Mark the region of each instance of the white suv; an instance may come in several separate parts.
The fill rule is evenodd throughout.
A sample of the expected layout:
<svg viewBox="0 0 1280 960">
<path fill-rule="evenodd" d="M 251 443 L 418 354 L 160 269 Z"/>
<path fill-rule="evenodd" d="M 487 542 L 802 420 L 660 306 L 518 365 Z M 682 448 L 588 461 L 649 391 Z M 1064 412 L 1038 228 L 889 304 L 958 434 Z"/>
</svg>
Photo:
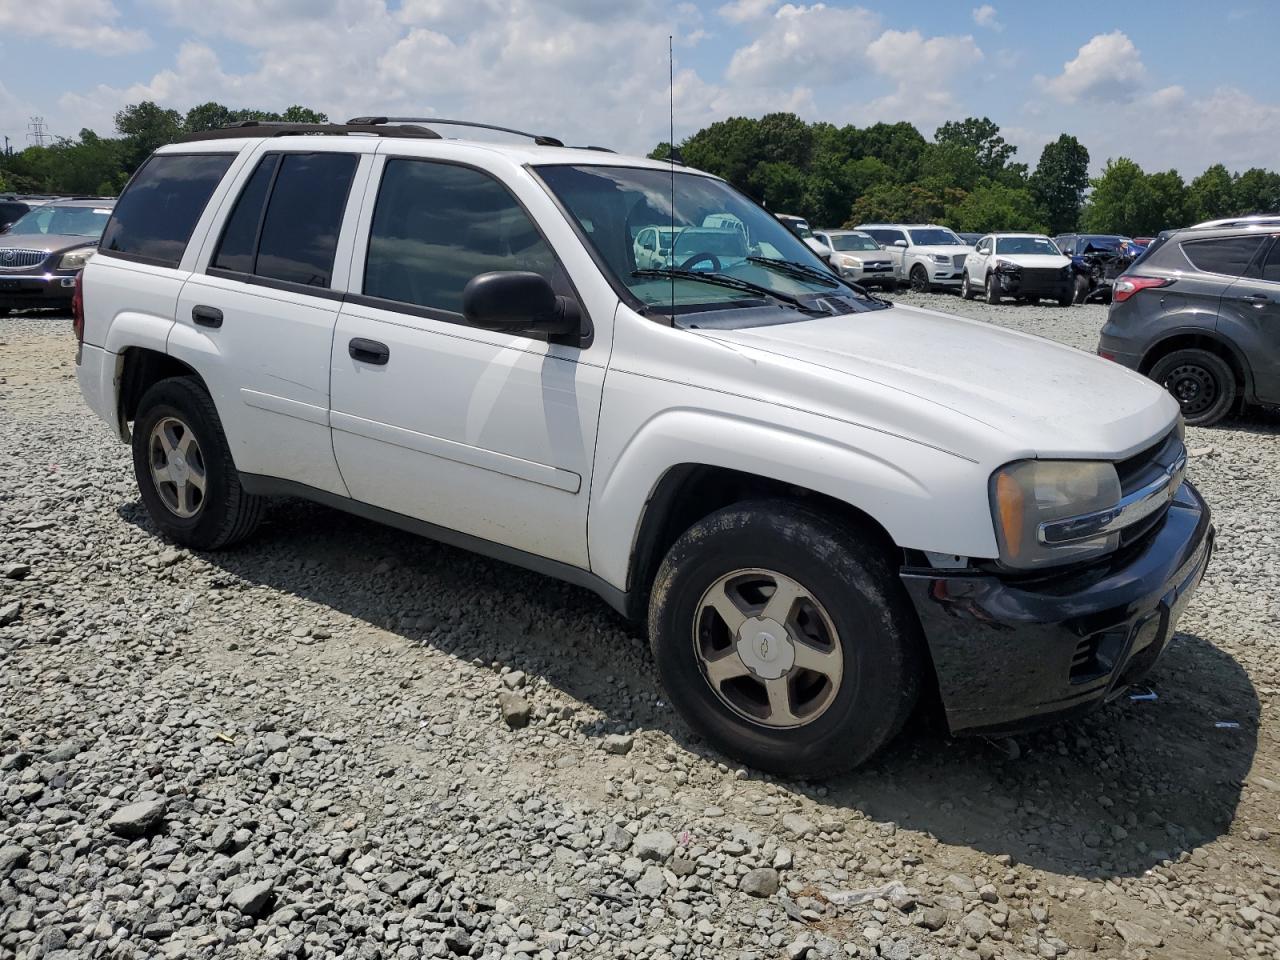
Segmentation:
<svg viewBox="0 0 1280 960">
<path fill-rule="evenodd" d="M 965 259 L 973 249 L 948 228 L 933 224 L 876 224 L 860 224 L 854 229 L 870 235 L 884 247 L 894 261 L 894 276 L 898 282 L 908 284 L 915 292 L 927 292 L 935 288 L 958 287 L 961 283 Z"/>
<path fill-rule="evenodd" d="M 1148 379 L 1089 354 L 991 326 L 870 298 L 838 278 L 776 219 L 717 177 L 596 150 L 443 140 L 429 128 L 375 120 L 336 126 L 259 125 L 212 131 L 157 150 L 127 187 L 76 289 L 77 375 L 86 401 L 131 448 L 141 498 L 162 535 L 194 549 L 221 549 L 250 534 L 270 495 L 301 496 L 587 586 L 647 629 L 668 700 L 712 744 L 747 763 L 783 774 L 815 776 L 863 762 L 897 733 L 921 695 L 940 700 L 952 731 L 1005 730 L 1075 714 L 1117 695 L 1155 662 L 1208 561 L 1212 535 L 1207 507 L 1183 476 L 1185 457 L 1176 402 Z M 751 244 L 744 258 L 697 249 L 676 266 L 637 266 L 635 240 L 647 228 L 669 226 L 740 223 Z"/>
</svg>

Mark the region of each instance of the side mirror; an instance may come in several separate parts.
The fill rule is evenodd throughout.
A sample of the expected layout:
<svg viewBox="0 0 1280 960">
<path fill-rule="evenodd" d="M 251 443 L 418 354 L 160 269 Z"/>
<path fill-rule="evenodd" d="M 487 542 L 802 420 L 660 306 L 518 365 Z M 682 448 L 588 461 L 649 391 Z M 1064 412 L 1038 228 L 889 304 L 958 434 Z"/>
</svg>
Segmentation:
<svg viewBox="0 0 1280 960">
<path fill-rule="evenodd" d="M 905 248 L 908 246 L 907 240 L 900 239 L 894 241 L 893 244 L 894 247 Z"/>
<path fill-rule="evenodd" d="M 481 274 L 472 278 L 464 288 L 462 300 L 464 316 L 469 323 L 485 329 L 514 333 L 535 331 L 551 335 L 577 333 L 581 326 L 581 316 L 576 302 L 564 297 L 558 297 L 548 281 L 537 273 L 522 271 L 502 271 Z"/>
</svg>

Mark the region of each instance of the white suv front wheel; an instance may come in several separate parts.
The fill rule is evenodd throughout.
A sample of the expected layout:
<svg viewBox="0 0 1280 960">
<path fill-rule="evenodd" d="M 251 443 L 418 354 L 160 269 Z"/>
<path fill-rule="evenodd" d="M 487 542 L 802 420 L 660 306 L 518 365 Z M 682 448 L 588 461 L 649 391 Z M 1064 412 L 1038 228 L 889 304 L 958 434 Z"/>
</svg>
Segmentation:
<svg viewBox="0 0 1280 960">
<path fill-rule="evenodd" d="M 794 501 L 751 501 L 719 510 L 695 524 L 672 546 L 653 584 L 649 614 L 650 638 L 663 688 L 684 719 L 718 749 L 754 767 L 788 777 L 816 777 L 849 769 L 867 760 L 899 731 L 914 707 L 921 683 L 922 646 L 914 613 L 891 567 L 871 541 L 837 519 Z"/>
</svg>

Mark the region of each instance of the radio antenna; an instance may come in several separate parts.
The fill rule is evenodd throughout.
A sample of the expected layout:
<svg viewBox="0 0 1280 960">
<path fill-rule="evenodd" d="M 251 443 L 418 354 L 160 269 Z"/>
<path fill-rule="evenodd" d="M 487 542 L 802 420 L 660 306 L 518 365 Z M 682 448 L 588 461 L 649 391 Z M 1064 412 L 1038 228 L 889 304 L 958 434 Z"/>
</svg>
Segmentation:
<svg viewBox="0 0 1280 960">
<path fill-rule="evenodd" d="M 669 154 L 670 176 L 670 249 L 671 266 L 674 267 L 676 254 L 675 245 L 676 236 L 675 227 L 675 171 L 674 112 L 674 79 L 673 36 L 669 35 Z M 670 279 L 671 320 L 674 327 L 675 307 L 675 276 L 672 272 Z"/>
</svg>

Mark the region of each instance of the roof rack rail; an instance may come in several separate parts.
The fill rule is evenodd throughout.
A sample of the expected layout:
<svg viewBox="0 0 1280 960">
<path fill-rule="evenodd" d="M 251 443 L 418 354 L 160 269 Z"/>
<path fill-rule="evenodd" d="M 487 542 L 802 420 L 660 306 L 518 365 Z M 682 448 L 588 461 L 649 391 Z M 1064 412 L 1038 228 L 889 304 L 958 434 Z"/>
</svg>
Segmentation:
<svg viewBox="0 0 1280 960">
<path fill-rule="evenodd" d="M 358 123 L 336 124 L 302 123 L 250 120 L 234 122 L 217 128 L 185 135 L 175 142 L 182 143 L 226 139 L 249 138 L 267 138 L 297 135 L 332 135 L 365 134 L 380 136 L 417 137 L 428 139 L 442 139 L 437 132 L 423 127 L 408 125 L 392 129 L 374 124 Z"/>
<path fill-rule="evenodd" d="M 461 126 L 507 133 L 528 138 L 538 145 L 544 146 L 563 147 L 564 143 L 557 138 L 546 135 L 540 135 L 502 126 L 463 120 L 429 117 L 408 117 L 370 116 L 354 118 L 348 121 L 348 125 L 362 125 L 377 126 L 387 124 L 428 124 Z M 403 126 L 396 129 L 405 129 Z"/>
<path fill-rule="evenodd" d="M 1280 213 L 1258 213 L 1206 221 L 1192 225 L 1192 229 L 1228 228 L 1233 227 L 1254 225 L 1258 226 L 1280 224 Z"/>
</svg>

